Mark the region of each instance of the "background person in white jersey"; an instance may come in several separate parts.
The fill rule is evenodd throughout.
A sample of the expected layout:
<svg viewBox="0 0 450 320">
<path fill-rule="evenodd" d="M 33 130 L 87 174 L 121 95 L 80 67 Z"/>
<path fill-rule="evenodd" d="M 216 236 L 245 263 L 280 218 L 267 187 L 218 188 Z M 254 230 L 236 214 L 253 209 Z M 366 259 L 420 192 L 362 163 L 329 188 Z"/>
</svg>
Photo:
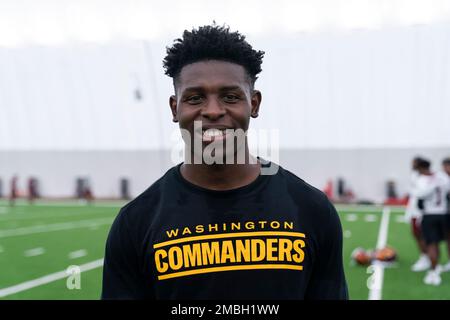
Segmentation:
<svg viewBox="0 0 450 320">
<path fill-rule="evenodd" d="M 448 191 L 446 196 L 447 202 L 447 213 L 446 217 L 447 223 L 447 245 L 448 255 L 449 261 L 450 259 L 450 157 L 446 157 L 442 162 L 442 167 L 444 172 L 449 178 L 449 186 Z M 444 271 L 450 271 L 450 261 L 444 266 Z"/>
<path fill-rule="evenodd" d="M 421 223 L 422 211 L 419 209 L 417 197 L 412 194 L 416 186 L 417 180 L 420 175 L 418 171 L 418 165 L 422 158 L 423 157 L 415 157 L 412 161 L 412 170 L 410 180 L 410 186 L 408 203 L 406 208 L 405 215 L 405 220 L 410 222 L 411 226 L 411 231 L 420 252 L 420 256 L 418 260 L 412 265 L 411 270 L 416 272 L 428 270 L 431 265 L 430 259 L 428 257 L 427 252 L 427 248 L 421 229 Z"/>
<path fill-rule="evenodd" d="M 427 248 L 427 254 L 431 261 L 431 268 L 427 273 L 424 279 L 424 284 L 436 285 L 440 285 L 441 281 L 440 272 L 442 271 L 438 268 L 439 252 L 439 243 L 443 240 L 447 238 L 447 225 L 446 221 L 447 207 L 447 202 L 446 195 L 448 191 L 448 176 L 441 172 L 432 173 L 430 169 L 431 164 L 428 160 L 422 159 L 418 164 L 418 170 L 420 174 L 417 180 L 416 186 L 412 194 L 423 201 L 423 215 L 421 225 L 423 234 Z"/>
</svg>

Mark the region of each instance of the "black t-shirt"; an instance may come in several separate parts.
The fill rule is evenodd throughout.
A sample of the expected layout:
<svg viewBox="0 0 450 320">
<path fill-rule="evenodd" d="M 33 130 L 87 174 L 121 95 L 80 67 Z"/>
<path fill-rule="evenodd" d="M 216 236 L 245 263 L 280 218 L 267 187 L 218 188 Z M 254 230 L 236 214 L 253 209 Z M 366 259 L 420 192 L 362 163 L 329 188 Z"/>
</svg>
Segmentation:
<svg viewBox="0 0 450 320">
<path fill-rule="evenodd" d="M 249 185 L 228 191 L 217 191 L 201 188 L 183 178 L 178 164 L 134 200 L 121 209 L 111 228 L 107 241 L 104 265 L 102 299 L 349 299 L 342 261 L 342 231 L 340 221 L 335 209 L 323 193 L 281 167 L 275 175 L 261 175 Z"/>
</svg>

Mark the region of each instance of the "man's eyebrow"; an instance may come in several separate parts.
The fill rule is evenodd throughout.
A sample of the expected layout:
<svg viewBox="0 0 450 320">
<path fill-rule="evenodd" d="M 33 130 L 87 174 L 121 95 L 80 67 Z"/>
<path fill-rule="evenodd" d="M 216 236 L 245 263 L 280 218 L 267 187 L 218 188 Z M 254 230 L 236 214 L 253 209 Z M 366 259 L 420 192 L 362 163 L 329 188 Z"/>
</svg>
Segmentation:
<svg viewBox="0 0 450 320">
<path fill-rule="evenodd" d="M 199 86 L 195 87 L 190 87 L 184 88 L 182 92 L 185 93 L 183 92 L 199 91 L 203 91 L 204 89 L 203 87 Z"/>
<path fill-rule="evenodd" d="M 228 86 L 222 87 L 221 86 L 220 91 L 225 91 L 236 90 L 243 91 L 243 90 L 240 86 L 234 85 L 236 86 Z"/>
<path fill-rule="evenodd" d="M 225 91 L 236 90 L 243 91 L 243 90 L 240 86 L 236 85 L 231 85 L 233 86 L 227 86 L 221 87 L 220 86 L 219 91 L 223 92 Z M 187 92 L 198 91 L 204 91 L 205 89 L 204 87 L 200 86 L 197 86 L 193 87 L 187 87 L 183 89 L 183 93 Z"/>
</svg>

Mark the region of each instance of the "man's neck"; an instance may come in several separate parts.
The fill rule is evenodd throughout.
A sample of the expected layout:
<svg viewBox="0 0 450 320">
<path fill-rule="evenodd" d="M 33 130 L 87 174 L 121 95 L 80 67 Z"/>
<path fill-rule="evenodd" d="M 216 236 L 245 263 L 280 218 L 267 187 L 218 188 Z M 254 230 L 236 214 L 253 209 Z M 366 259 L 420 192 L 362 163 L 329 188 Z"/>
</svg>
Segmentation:
<svg viewBox="0 0 450 320">
<path fill-rule="evenodd" d="M 248 158 L 244 164 L 214 164 L 210 165 L 202 163 L 203 164 L 189 164 L 183 163 L 180 169 L 182 175 L 187 181 L 204 188 L 214 190 L 230 190 L 245 186 L 253 182 L 260 175 L 260 162 L 252 157 L 254 161 L 250 162 Z"/>
</svg>

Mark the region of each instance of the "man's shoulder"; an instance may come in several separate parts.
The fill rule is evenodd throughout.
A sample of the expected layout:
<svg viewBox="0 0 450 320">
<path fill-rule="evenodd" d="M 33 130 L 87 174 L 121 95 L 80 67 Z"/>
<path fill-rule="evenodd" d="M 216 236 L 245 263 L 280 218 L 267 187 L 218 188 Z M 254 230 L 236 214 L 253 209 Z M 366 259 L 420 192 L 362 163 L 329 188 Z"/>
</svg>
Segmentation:
<svg viewBox="0 0 450 320">
<path fill-rule="evenodd" d="M 281 169 L 279 175 L 286 181 L 287 191 L 299 210 L 313 226 L 317 238 L 323 241 L 329 237 L 328 233 L 331 232 L 340 232 L 341 229 L 339 216 L 334 206 L 325 193 L 310 184 L 290 171 L 285 169 Z"/>
<path fill-rule="evenodd" d="M 169 183 L 171 184 L 176 167 L 172 167 L 162 176 L 152 184 L 144 191 L 131 201 L 121 208 L 120 214 L 128 216 L 134 216 L 138 215 L 147 214 L 151 211 L 151 209 L 156 207 L 161 200 L 164 192 L 167 188 Z"/>
<path fill-rule="evenodd" d="M 305 201 L 328 208 L 329 204 L 331 203 L 325 193 L 307 182 L 290 171 L 280 166 L 279 173 L 280 177 L 284 180 L 289 191 L 292 196 L 303 201 Z"/>
</svg>

